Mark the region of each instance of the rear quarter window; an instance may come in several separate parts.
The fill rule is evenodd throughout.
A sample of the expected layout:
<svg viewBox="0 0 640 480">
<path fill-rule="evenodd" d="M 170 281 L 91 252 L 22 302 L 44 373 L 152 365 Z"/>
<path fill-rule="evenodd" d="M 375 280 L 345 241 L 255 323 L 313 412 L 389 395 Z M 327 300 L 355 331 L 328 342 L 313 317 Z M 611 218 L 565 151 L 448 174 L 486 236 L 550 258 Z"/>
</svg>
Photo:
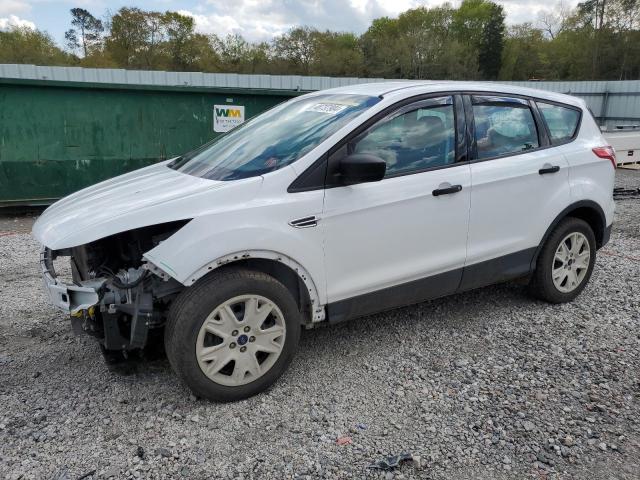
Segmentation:
<svg viewBox="0 0 640 480">
<path fill-rule="evenodd" d="M 547 126 L 552 143 L 559 143 L 571 140 L 577 132 L 580 119 L 580 113 L 577 109 L 541 102 L 536 102 L 539 110 Z"/>
</svg>

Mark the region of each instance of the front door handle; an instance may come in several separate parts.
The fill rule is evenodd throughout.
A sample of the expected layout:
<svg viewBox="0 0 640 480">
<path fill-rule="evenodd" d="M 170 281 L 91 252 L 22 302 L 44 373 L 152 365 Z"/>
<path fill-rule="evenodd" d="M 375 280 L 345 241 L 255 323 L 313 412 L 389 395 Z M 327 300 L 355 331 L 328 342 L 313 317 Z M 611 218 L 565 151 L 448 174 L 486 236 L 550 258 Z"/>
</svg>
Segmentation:
<svg viewBox="0 0 640 480">
<path fill-rule="evenodd" d="M 462 185 L 451 185 L 453 186 L 449 186 L 436 189 L 432 191 L 433 196 L 438 196 L 456 193 L 461 191 L 462 189 Z"/>
<path fill-rule="evenodd" d="M 544 167 L 539 170 L 539 174 L 541 175 L 545 174 L 549 174 L 558 172 L 561 168 L 558 166 L 545 165 Z"/>
</svg>

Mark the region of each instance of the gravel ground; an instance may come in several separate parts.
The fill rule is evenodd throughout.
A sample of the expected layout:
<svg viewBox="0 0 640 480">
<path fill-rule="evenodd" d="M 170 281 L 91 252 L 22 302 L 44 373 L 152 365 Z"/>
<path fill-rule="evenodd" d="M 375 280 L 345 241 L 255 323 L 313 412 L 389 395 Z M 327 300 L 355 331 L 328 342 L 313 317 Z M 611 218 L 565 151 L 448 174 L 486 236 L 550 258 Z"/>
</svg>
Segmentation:
<svg viewBox="0 0 640 480">
<path fill-rule="evenodd" d="M 401 478 L 464 479 L 538 478 L 639 479 L 640 471 L 640 200 L 619 201 L 612 240 L 598 255 L 598 263 L 589 286 L 574 303 L 554 306 L 529 299 L 521 285 L 507 283 L 302 334 L 300 349 L 290 369 L 269 392 L 234 404 L 215 404 L 196 399 L 175 379 L 166 360 L 145 361 L 130 375 L 109 373 L 96 345 L 89 337 L 73 337 L 67 320 L 45 302 L 37 267 L 38 245 L 27 233 L 9 232 L 11 225 L 28 225 L 28 220 L 3 219 L 0 243 L 0 478 L 56 479 L 101 478 Z M 417 458 L 391 473 L 369 470 L 366 465 L 384 456 L 408 451 Z M 640 172 L 618 171 L 619 186 L 640 186 Z M 342 446 L 337 438 L 349 437 Z"/>
</svg>

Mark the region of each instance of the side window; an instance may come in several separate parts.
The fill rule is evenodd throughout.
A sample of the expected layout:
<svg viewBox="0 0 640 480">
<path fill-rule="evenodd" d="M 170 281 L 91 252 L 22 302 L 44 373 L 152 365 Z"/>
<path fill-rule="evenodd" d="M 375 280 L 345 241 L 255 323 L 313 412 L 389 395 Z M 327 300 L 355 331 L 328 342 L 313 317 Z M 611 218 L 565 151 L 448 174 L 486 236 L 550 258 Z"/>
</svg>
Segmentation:
<svg viewBox="0 0 640 480">
<path fill-rule="evenodd" d="M 530 150 L 539 146 L 538 135 L 533 115 L 527 103 L 513 103 L 474 103 L 473 108 L 478 155 L 479 159 L 487 158 Z"/>
<path fill-rule="evenodd" d="M 367 153 L 375 155 L 385 160 L 387 164 L 387 176 L 413 172 L 454 163 L 455 159 L 455 126 L 454 107 L 451 97 L 422 101 L 411 108 L 391 117 L 387 117 L 364 132 L 351 142 L 349 146 L 350 153 Z"/>
<path fill-rule="evenodd" d="M 552 143 L 559 143 L 571 139 L 576 132 L 581 114 L 576 109 L 540 102 L 536 103 L 548 128 Z"/>
</svg>

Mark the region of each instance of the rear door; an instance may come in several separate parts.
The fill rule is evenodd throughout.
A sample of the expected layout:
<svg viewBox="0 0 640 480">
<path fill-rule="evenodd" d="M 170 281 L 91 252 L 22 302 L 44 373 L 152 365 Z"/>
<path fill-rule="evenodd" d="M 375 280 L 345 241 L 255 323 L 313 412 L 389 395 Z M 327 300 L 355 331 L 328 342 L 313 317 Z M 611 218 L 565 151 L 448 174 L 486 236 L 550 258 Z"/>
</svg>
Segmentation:
<svg viewBox="0 0 640 480">
<path fill-rule="evenodd" d="M 556 217 L 570 202 L 567 161 L 558 148 L 551 145 L 535 104 L 527 98 L 483 94 L 465 96 L 465 109 L 471 125 L 472 149 L 471 173 L 472 185 L 467 260 L 461 288 L 467 289 L 519 276 L 528 272 L 535 251 L 548 227 Z"/>
</svg>

